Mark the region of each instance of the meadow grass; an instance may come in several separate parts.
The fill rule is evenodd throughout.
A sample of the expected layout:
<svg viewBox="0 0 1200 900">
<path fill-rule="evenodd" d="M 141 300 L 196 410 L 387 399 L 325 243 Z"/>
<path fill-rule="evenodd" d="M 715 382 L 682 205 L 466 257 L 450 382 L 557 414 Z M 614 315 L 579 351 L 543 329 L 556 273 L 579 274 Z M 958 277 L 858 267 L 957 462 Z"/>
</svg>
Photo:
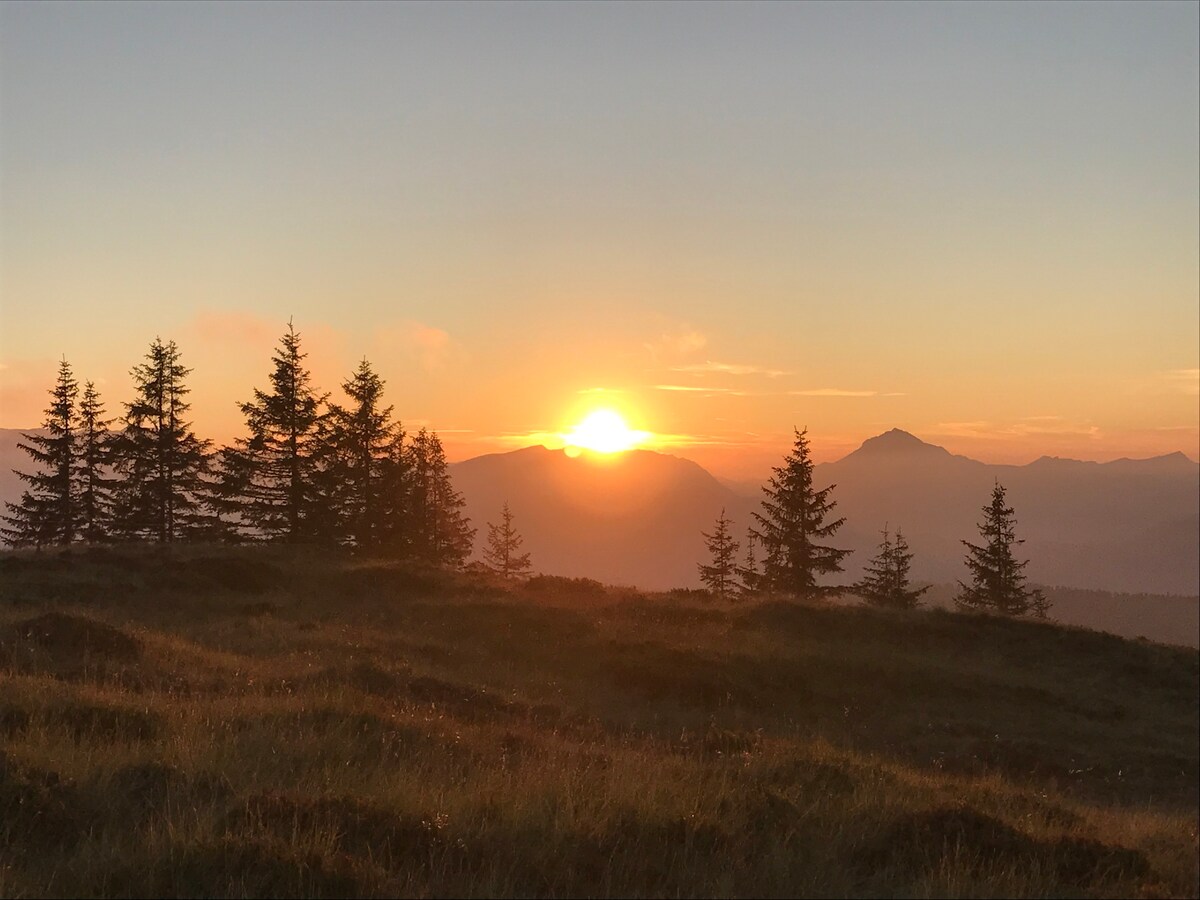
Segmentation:
<svg viewBox="0 0 1200 900">
<path fill-rule="evenodd" d="M 772 601 L 717 605 L 695 592 L 647 595 L 581 580 L 543 578 L 518 586 L 305 550 L 188 548 L 165 553 L 133 548 L 0 556 L 0 896 L 173 896 L 1197 896 L 1198 653 L 1054 625 L 932 611 L 907 614 Z"/>
</svg>

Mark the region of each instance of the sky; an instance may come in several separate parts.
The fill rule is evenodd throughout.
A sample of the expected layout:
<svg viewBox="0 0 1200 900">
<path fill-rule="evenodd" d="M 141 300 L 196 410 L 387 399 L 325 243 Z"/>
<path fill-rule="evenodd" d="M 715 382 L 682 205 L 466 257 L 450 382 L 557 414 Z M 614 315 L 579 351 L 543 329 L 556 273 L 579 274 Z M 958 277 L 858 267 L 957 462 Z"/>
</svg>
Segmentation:
<svg viewBox="0 0 1200 900">
<path fill-rule="evenodd" d="M 243 432 L 237 404 L 266 383 L 271 349 L 291 318 L 301 334 L 318 383 L 333 395 L 363 355 L 378 369 L 404 426 L 436 428 L 453 460 L 551 439 L 595 408 L 614 408 L 655 448 L 689 457 L 728 477 L 758 477 L 788 449 L 793 426 L 808 427 L 817 459 L 833 459 L 892 426 L 984 461 L 1024 463 L 1045 454 L 1095 460 L 1200 451 L 1200 11 L 1198 3 L 587 4 L 0 3 L 0 428 L 38 424 L 60 358 L 97 383 L 115 412 L 130 396 L 129 372 L 156 336 L 176 339 L 190 367 L 194 420 L 201 435 L 226 442 Z"/>
</svg>

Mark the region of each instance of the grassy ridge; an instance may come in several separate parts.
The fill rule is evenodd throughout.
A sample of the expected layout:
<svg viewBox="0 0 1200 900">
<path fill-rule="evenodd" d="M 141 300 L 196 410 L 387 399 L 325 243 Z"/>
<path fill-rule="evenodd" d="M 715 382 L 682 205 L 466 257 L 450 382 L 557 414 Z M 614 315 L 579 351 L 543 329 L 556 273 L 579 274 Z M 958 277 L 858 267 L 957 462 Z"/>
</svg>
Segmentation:
<svg viewBox="0 0 1200 900">
<path fill-rule="evenodd" d="M 114 549 L 60 557 L 5 556 L 0 568 L 0 895 L 579 895 L 1196 896 L 1198 654 L 1074 629 L 935 612 L 904 615 L 773 602 L 718 607 L 693 594 L 642 595 L 564 579 L 538 579 L 521 588 L 310 553 L 192 550 L 166 555 Z"/>
</svg>

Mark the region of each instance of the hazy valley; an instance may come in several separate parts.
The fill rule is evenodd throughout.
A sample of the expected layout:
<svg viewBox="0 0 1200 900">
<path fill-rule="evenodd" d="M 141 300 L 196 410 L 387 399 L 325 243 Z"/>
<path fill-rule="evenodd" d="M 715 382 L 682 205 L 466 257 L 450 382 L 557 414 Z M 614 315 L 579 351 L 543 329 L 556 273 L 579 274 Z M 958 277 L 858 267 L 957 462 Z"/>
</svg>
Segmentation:
<svg viewBox="0 0 1200 900">
<path fill-rule="evenodd" d="M 957 456 L 896 429 L 871 439 L 843 459 L 815 466 L 814 481 L 820 486 L 836 484 L 837 513 L 848 520 L 834 543 L 856 551 L 846 562 L 845 583 L 852 582 L 875 549 L 881 528 L 902 526 L 914 550 L 913 577 L 937 584 L 963 578 L 961 539 L 975 539 L 981 508 L 997 478 L 1006 486 L 1017 515 L 1030 579 L 1041 584 L 1119 592 L 1196 595 L 1200 570 L 1200 465 L 1179 454 L 1147 460 L 1122 460 L 1104 464 L 1045 458 L 1025 466 L 989 465 Z M 611 458 L 532 448 L 470 459 L 452 466 L 455 483 L 466 497 L 469 515 L 476 524 L 494 520 L 507 500 L 541 572 L 588 577 L 653 589 L 698 585 L 695 566 L 705 552 L 701 531 L 708 531 L 723 507 L 742 536 L 762 498 L 749 487 L 737 492 L 689 460 L 641 449 Z"/>
</svg>

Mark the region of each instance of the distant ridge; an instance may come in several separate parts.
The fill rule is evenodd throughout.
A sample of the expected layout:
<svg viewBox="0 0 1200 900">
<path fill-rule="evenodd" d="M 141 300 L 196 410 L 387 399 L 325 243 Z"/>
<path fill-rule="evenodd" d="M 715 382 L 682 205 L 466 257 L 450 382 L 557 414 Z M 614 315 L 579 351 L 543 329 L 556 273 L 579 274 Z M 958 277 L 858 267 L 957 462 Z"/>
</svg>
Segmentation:
<svg viewBox="0 0 1200 900">
<path fill-rule="evenodd" d="M 914 552 L 913 578 L 950 584 L 963 575 L 961 540 L 975 538 L 980 510 L 997 478 L 1008 488 L 1031 580 L 1043 584 L 1112 591 L 1195 596 L 1200 578 L 1200 465 L 1181 452 L 1101 463 L 1046 456 L 1026 465 L 992 465 L 952 453 L 897 427 L 868 439 L 845 457 L 814 467 L 818 487 L 837 484 L 832 496 L 847 525 L 836 535 L 836 545 L 852 550 L 840 583 L 852 583 L 874 551 L 882 528 L 902 527 Z M 477 457 L 451 465 L 455 485 L 464 493 L 480 545 L 507 500 L 539 571 L 653 588 L 697 586 L 696 564 L 706 555 L 701 532 L 709 530 L 722 508 L 734 522 L 734 537 L 741 542 L 763 496 L 757 483 L 721 481 L 691 459 L 641 449 L 605 458 L 586 453 L 576 458 L 539 445 Z M 16 448 L 21 431 L 0 428 L 0 501 L 16 501 L 22 485 L 10 469 L 27 467 L 28 458 Z"/>
<path fill-rule="evenodd" d="M 992 465 L 951 453 L 897 428 L 868 440 L 844 458 L 815 467 L 819 482 L 838 485 L 833 495 L 848 524 L 839 534 L 843 546 L 854 550 L 846 570 L 856 573 L 873 551 L 880 529 L 902 527 L 915 554 L 914 576 L 949 583 L 962 576 L 962 540 L 975 538 L 978 515 L 993 481 L 1004 483 L 1017 514 L 1018 531 L 1031 580 L 1044 584 L 1115 591 L 1195 595 L 1200 577 L 1200 466 L 1181 452 L 1145 459 L 1122 459 L 1101 463 L 1044 456 L 1026 465 Z"/>
</svg>

